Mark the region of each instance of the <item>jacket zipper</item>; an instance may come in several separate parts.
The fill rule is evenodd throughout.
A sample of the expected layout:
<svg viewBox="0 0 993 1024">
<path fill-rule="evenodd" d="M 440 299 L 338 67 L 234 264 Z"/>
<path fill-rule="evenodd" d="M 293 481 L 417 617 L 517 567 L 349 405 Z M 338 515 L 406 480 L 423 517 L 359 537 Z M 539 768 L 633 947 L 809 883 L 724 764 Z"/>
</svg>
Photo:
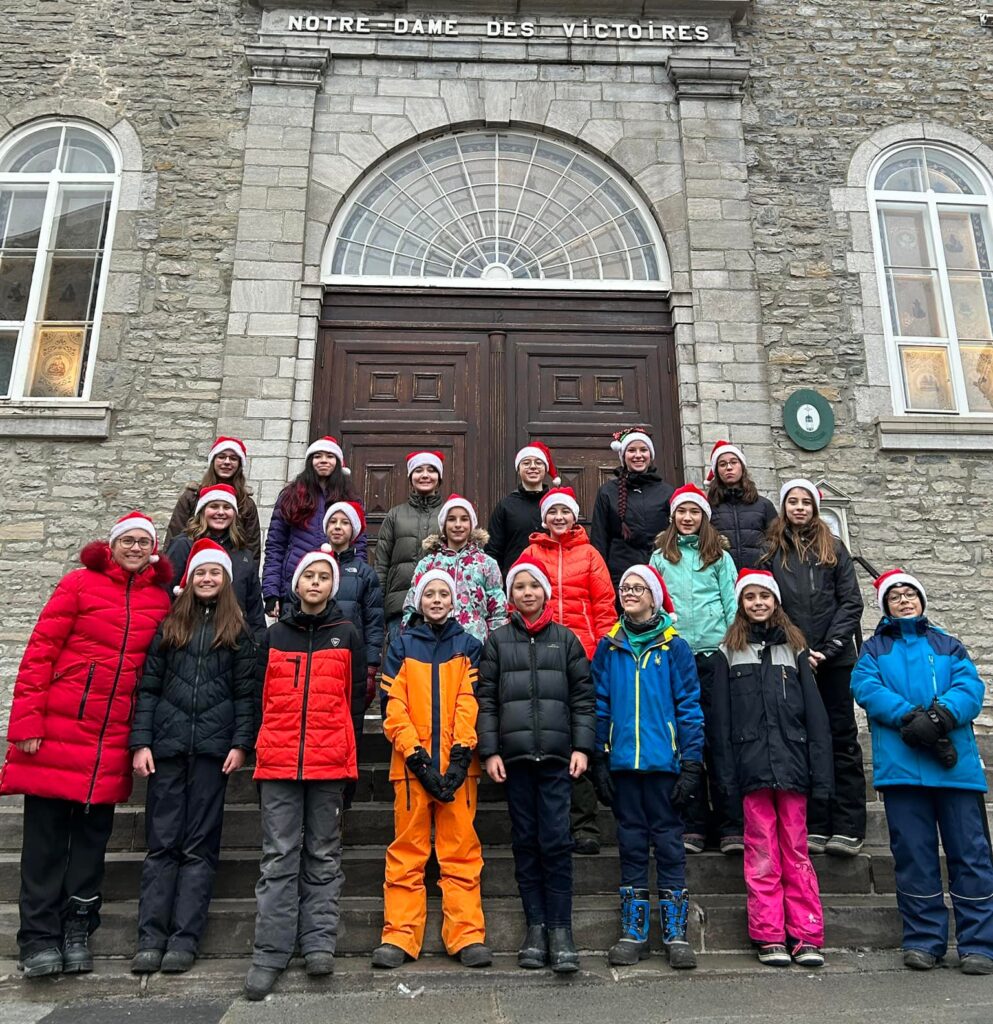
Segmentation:
<svg viewBox="0 0 993 1024">
<path fill-rule="evenodd" d="M 209 608 L 207 608 L 199 629 L 196 668 L 193 686 L 190 722 L 190 739 L 188 753 L 193 755 L 195 746 L 195 734 L 197 707 L 198 692 L 203 660 L 203 653 L 204 635 L 209 617 Z"/>
<path fill-rule="evenodd" d="M 129 574 L 125 595 L 125 624 L 118 664 L 98 739 L 95 763 L 85 803 L 84 813 L 89 813 L 90 806 L 100 765 L 103 743 L 123 665 L 130 628 L 131 615 L 130 596 L 134 578 L 133 574 Z"/>
<path fill-rule="evenodd" d="M 929 654 L 929 662 L 931 673 L 932 686 L 935 699 L 938 694 L 937 687 L 937 683 L 934 662 L 934 658 L 933 654 Z"/>
<path fill-rule="evenodd" d="M 304 685 L 301 716 L 301 730 L 298 757 L 298 780 L 303 782 L 305 744 L 307 724 L 307 714 L 309 694 L 309 687 L 314 641 L 314 626 L 308 626 L 308 640 L 307 661 L 304 676 Z"/>
<path fill-rule="evenodd" d="M 636 654 L 635 659 L 636 663 L 635 686 L 635 752 L 634 769 L 639 771 L 640 765 L 640 673 L 641 663 Z"/>
<path fill-rule="evenodd" d="M 536 658 L 534 637 L 529 635 L 530 684 L 533 731 L 536 751 L 534 761 L 541 761 L 540 736 L 538 710 L 536 676 Z"/>
<path fill-rule="evenodd" d="M 563 595 L 563 556 L 562 543 L 559 541 L 558 550 L 558 595 L 559 615 L 557 620 L 560 624 L 564 624 Z"/>
<path fill-rule="evenodd" d="M 78 709 L 77 720 L 82 720 L 84 715 L 85 707 L 91 687 L 96 665 L 96 662 L 91 662 L 88 673 L 81 701 Z"/>
</svg>

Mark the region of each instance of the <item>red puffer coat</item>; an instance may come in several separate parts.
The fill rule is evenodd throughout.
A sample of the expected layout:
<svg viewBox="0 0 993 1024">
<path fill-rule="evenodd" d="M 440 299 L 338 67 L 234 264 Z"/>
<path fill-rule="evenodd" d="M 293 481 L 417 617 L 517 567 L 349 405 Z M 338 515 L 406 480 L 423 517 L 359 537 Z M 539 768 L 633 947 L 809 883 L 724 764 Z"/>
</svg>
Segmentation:
<svg viewBox="0 0 993 1024">
<path fill-rule="evenodd" d="M 84 567 L 65 575 L 42 611 L 23 656 L 15 686 L 7 738 L 11 742 L 0 775 L 0 794 L 18 793 L 90 803 L 117 803 L 129 798 L 132 784 L 131 759 L 128 744 L 136 687 L 141 678 L 146 652 L 171 603 L 166 588 L 172 578 L 172 568 L 164 558 L 137 575 L 124 570 L 113 560 L 109 546 L 103 541 L 86 545 L 80 557 Z M 39 737 L 44 741 L 33 756 L 20 752 L 12 743 Z"/>
<path fill-rule="evenodd" d="M 521 556 L 537 560 L 546 567 L 552 588 L 551 608 L 554 621 L 569 628 L 580 640 L 588 659 L 592 658 L 598 642 L 616 623 L 615 594 L 607 566 L 599 552 L 592 546 L 584 529 L 576 524 L 559 542 L 543 531 L 531 534 L 530 543 Z"/>
</svg>

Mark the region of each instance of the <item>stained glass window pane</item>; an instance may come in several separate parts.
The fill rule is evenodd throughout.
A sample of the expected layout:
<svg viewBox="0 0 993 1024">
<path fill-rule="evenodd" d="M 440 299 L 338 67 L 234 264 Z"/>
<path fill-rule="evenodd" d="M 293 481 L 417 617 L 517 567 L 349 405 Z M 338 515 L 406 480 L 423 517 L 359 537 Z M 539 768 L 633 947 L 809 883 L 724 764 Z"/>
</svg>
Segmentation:
<svg viewBox="0 0 993 1024">
<path fill-rule="evenodd" d="M 981 413 L 993 413 L 993 345 L 962 344 L 961 350 L 967 397 L 970 411 Z"/>
<path fill-rule="evenodd" d="M 900 355 L 908 409 L 915 411 L 928 411 L 933 412 L 954 411 L 955 405 L 948 351 L 945 347 L 901 346 Z"/>
</svg>

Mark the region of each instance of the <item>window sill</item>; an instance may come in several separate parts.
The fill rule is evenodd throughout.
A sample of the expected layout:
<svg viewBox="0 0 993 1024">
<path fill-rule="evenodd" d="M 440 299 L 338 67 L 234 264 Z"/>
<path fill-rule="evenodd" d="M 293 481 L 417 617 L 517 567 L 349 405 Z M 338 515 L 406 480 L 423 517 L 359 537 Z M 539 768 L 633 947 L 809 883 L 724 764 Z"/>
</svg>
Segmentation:
<svg viewBox="0 0 993 1024">
<path fill-rule="evenodd" d="M 905 451 L 981 452 L 988 454 L 993 444 L 993 418 L 965 417 L 941 415 L 932 416 L 909 415 L 897 417 L 879 417 L 876 422 L 880 450 Z"/>
<path fill-rule="evenodd" d="M 0 402 L 0 437 L 10 437 L 73 440 L 103 440 L 109 437 L 112 409 L 110 403 L 82 402 L 46 403 L 42 401 L 27 399 Z"/>
</svg>

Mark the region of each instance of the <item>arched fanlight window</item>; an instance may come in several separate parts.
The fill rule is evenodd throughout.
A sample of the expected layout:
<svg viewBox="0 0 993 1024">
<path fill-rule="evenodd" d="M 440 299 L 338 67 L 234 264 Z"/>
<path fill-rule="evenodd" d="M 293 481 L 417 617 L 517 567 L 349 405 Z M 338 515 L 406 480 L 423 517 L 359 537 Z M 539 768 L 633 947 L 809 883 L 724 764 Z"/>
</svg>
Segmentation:
<svg viewBox="0 0 993 1024">
<path fill-rule="evenodd" d="M 60 399 L 85 397 L 88 391 L 120 178 L 116 147 L 103 133 L 83 123 L 47 121 L 16 132 L 0 143 L 0 397 Z"/>
<path fill-rule="evenodd" d="M 955 414 L 993 414 L 993 265 L 991 261 L 991 189 L 986 172 L 963 155 L 934 145 L 905 146 L 882 157 L 870 182 L 876 253 L 884 312 L 896 406 L 899 411 Z"/>
<path fill-rule="evenodd" d="M 327 282 L 433 284 L 497 287 L 632 287 L 668 289 L 669 267 L 662 238 L 649 211 L 637 193 L 603 161 L 564 142 L 513 130 L 457 133 L 408 147 L 371 172 L 357 187 L 334 221 L 323 269 Z"/>
</svg>

